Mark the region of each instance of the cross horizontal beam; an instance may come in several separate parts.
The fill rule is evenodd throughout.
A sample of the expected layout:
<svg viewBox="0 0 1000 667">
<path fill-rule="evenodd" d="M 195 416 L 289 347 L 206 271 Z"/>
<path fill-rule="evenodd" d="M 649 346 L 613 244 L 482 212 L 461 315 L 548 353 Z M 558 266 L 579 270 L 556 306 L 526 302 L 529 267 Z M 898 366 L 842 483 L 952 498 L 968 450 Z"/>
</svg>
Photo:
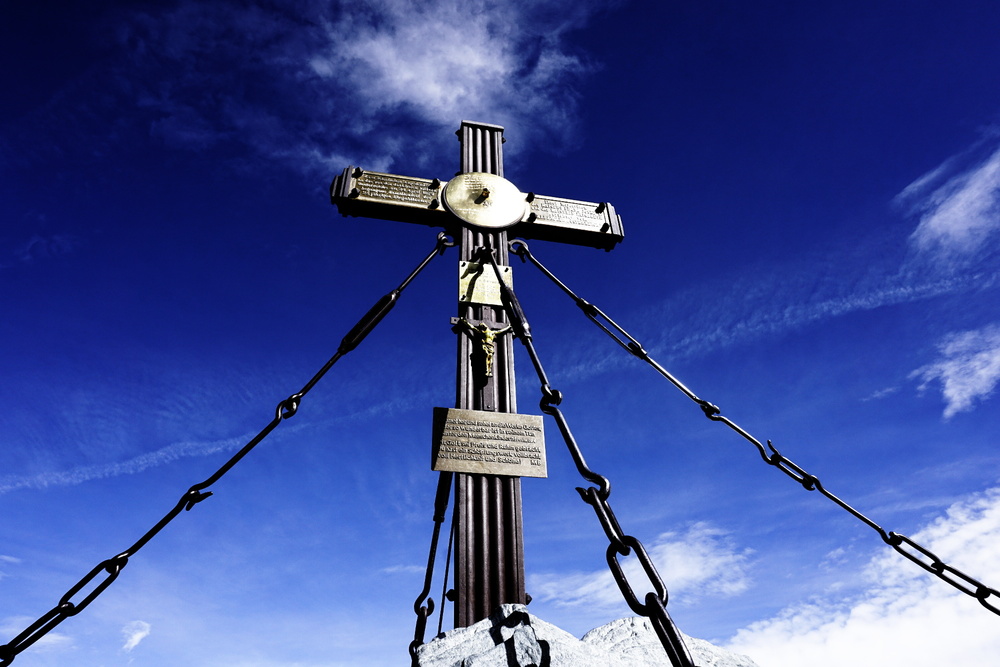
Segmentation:
<svg viewBox="0 0 1000 667">
<path fill-rule="evenodd" d="M 330 190 L 331 201 L 344 216 L 356 216 L 406 222 L 442 228 L 455 232 L 462 223 L 443 206 L 442 191 L 446 184 L 438 179 L 426 179 L 364 170 L 359 167 L 348 167 L 334 179 Z M 539 195 L 529 192 L 524 195 L 527 206 L 525 219 L 509 231 L 523 238 L 551 241 L 611 250 L 623 239 L 624 234 L 621 219 L 609 203 L 598 203 Z"/>
</svg>

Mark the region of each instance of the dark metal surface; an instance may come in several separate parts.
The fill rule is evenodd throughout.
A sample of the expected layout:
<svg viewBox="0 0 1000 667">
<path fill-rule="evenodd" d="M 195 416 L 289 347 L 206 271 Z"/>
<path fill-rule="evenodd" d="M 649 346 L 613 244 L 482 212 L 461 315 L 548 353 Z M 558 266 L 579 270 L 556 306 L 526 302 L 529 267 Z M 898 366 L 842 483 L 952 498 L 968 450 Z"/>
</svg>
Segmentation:
<svg viewBox="0 0 1000 667">
<path fill-rule="evenodd" d="M 649 618 L 658 637 L 673 667 L 694 667 L 694 662 L 679 632 L 666 610 L 668 591 L 642 544 L 636 537 L 624 534 L 608 501 L 612 489 L 608 478 L 590 469 L 564 415 L 558 407 L 563 398 L 561 392 L 552 388 L 537 354 L 528 322 L 514 291 L 502 284 L 503 299 L 517 337 L 526 348 L 541 385 L 542 398 L 539 404 L 542 412 L 554 418 L 579 473 L 596 487 L 576 488 L 582 499 L 593 508 L 609 541 L 606 556 L 610 570 L 631 611 Z M 619 561 L 619 556 L 628 556 L 634 553 L 652 590 L 645 594 L 641 603 Z M 496 263 L 492 262 L 494 269 L 498 270 Z"/>
<path fill-rule="evenodd" d="M 434 525 L 425 576 L 424 585 L 414 604 L 414 610 L 418 618 L 415 628 L 414 639 L 409 646 L 412 667 L 417 667 L 417 648 L 424 643 L 425 633 L 427 620 L 434 610 L 435 606 L 433 598 L 428 598 L 432 583 L 433 573 L 441 527 L 445 519 L 452 483 L 452 473 L 443 471 L 440 475 L 435 500 L 435 507 L 433 519 Z M 427 605 L 422 604 L 426 599 Z"/>
<path fill-rule="evenodd" d="M 550 197 L 528 193 L 527 198 L 530 208 L 528 221 L 514 229 L 514 233 L 524 238 L 560 242 L 593 247 L 609 251 L 624 239 L 624 231 L 620 217 L 609 203 L 597 203 Z"/>
<path fill-rule="evenodd" d="M 455 598 L 454 627 L 465 627 L 485 618 L 499 605 L 505 603 L 526 603 L 525 589 L 520 477 L 457 473 L 455 477 Z M 472 362 L 478 343 L 464 333 L 457 336 L 458 350 L 456 408 L 516 413 L 512 336 L 500 336 L 495 343 L 492 375 L 484 376 Z M 503 128 L 495 125 L 463 122 L 459 131 L 461 173 L 482 172 L 503 176 Z M 490 232 L 463 227 L 461 231 L 460 261 L 474 261 L 482 247 L 502 248 L 498 262 L 507 266 L 506 231 Z M 508 325 L 503 307 L 485 304 L 459 303 L 457 317 L 470 322 L 495 322 L 499 328 Z"/>
<path fill-rule="evenodd" d="M 444 207 L 447 187 L 461 180 L 467 172 L 462 172 L 446 184 L 439 179 L 427 179 L 368 171 L 359 167 L 349 166 L 333 180 L 330 190 L 331 201 L 343 215 L 405 222 L 443 228 L 456 234 L 463 222 Z M 516 212 L 495 222 L 489 215 L 482 219 L 467 216 L 465 221 L 487 227 L 510 227 L 510 231 L 524 238 L 550 241 L 610 250 L 624 239 L 624 231 L 620 217 L 609 203 L 590 202 L 518 192 L 515 186 L 503 180 L 520 198 L 516 203 L 508 200 L 514 195 L 506 190 L 503 199 Z M 481 161 L 485 166 L 502 168 L 502 159 Z M 501 131 L 479 124 L 479 132 Z M 490 149 L 481 139 L 473 139 L 480 142 L 476 150 Z M 489 195 L 495 198 L 502 197 L 499 191 Z M 496 172 L 484 172 L 487 176 Z"/>
<path fill-rule="evenodd" d="M 382 297 L 343 338 L 336 352 L 316 374 L 298 392 L 279 402 L 272 420 L 209 478 L 189 488 L 169 512 L 126 550 L 100 563 L 65 593 L 56 606 L 44 614 L 8 643 L 0 647 L 0 666 L 9 665 L 17 655 L 36 642 L 66 619 L 81 612 L 116 579 L 131 557 L 155 536 L 183 510 L 190 510 L 213 493 L 204 491 L 217 481 L 242 459 L 283 421 L 295 415 L 303 398 L 339 359 L 357 347 L 394 306 L 402 292 L 433 258 L 455 243 L 446 233 L 440 233 L 434 249 L 398 287 Z M 77 602 L 72 601 L 103 574 L 103 578 Z"/>
<path fill-rule="evenodd" d="M 441 191 L 443 184 L 440 180 L 409 177 L 364 170 L 359 167 L 350 166 L 334 178 L 330 190 L 331 201 L 344 216 L 359 216 L 394 221 L 400 221 L 436 227 L 454 228 L 452 217 L 441 204 Z"/>
<path fill-rule="evenodd" d="M 700 407 L 705 416 L 712 420 L 726 425 L 753 445 L 765 463 L 775 467 L 809 491 L 816 490 L 876 532 L 884 543 L 909 560 L 957 589 L 979 601 L 982 606 L 1000 616 L 1000 591 L 986 585 L 944 562 L 932 552 L 904 535 L 888 531 L 844 501 L 824 488 L 819 479 L 806 471 L 779 452 L 768 439 L 767 446 L 727 417 L 723 416 L 719 407 L 699 397 L 653 359 L 638 341 L 596 306 L 579 297 L 536 259 L 523 241 L 516 240 L 511 243 L 511 250 L 524 261 L 529 261 L 566 293 L 592 322 L 606 333 L 626 351 L 645 362 Z"/>
<path fill-rule="evenodd" d="M 503 178 L 503 128 L 496 125 L 464 121 L 457 133 L 460 144 L 460 172 L 449 182 L 384 174 L 349 166 L 331 184 L 331 200 L 343 215 L 355 215 L 444 227 L 460 239 L 460 259 L 466 269 L 485 260 L 483 248 L 494 249 L 489 259 L 498 276 L 507 264 L 507 227 L 524 236 L 611 250 L 623 237 L 621 221 L 611 205 L 524 194 Z M 525 603 L 520 480 L 519 476 L 455 472 L 455 625 L 462 628 L 487 617 L 501 603 Z M 456 409 L 516 413 L 512 343 L 511 336 L 490 336 L 486 342 L 459 330 L 456 394 Z M 477 280 L 460 281 L 459 311 L 453 322 L 490 323 L 484 335 L 503 332 L 507 327 L 507 314 L 493 284 L 491 290 L 475 290 Z M 426 623 L 426 615 L 418 614 L 418 628 Z"/>
</svg>

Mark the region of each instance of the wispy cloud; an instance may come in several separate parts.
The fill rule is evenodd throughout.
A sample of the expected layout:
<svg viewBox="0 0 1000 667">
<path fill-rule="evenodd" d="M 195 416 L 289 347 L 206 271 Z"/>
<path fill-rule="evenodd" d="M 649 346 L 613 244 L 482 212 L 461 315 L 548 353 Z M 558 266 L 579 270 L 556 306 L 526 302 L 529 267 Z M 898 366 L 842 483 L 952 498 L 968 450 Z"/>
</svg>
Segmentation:
<svg viewBox="0 0 1000 667">
<path fill-rule="evenodd" d="M 874 400 L 879 400 L 896 393 L 900 390 L 898 386 L 892 386 L 877 390 L 865 397 L 861 399 L 862 402 L 866 402 Z"/>
<path fill-rule="evenodd" d="M 41 653 L 50 650 L 63 650 L 71 647 L 74 642 L 70 635 L 57 631 L 50 631 L 44 635 L 32 645 L 32 651 Z M 7 638 L 16 636 L 37 619 L 26 616 L 13 616 L 0 620 L 0 637 Z"/>
<path fill-rule="evenodd" d="M 663 533 L 646 548 L 668 588 L 672 599 L 682 604 L 702 596 L 728 597 L 743 592 L 750 584 L 747 568 L 751 551 L 736 548 L 726 532 L 704 522 L 692 524 L 683 534 L 673 532 Z M 581 572 L 566 574 L 539 574 L 529 577 L 533 596 L 540 600 L 552 601 L 561 606 L 594 606 L 616 608 L 622 604 L 621 593 L 610 572 L 604 570 L 595 572 Z M 632 581 L 645 581 L 645 575 L 636 558 L 623 559 L 625 573 Z"/>
<path fill-rule="evenodd" d="M 125 625 L 122 629 L 122 634 L 125 640 L 121 650 L 126 652 L 130 652 L 146 637 L 151 633 L 151 625 L 145 621 L 135 620 Z"/>
<path fill-rule="evenodd" d="M 502 124 L 520 137 L 513 150 L 531 146 L 531 137 L 545 137 L 545 147 L 558 149 L 573 141 L 577 103 L 574 84 L 596 68 L 569 46 L 566 34 L 608 8 L 607 3 L 552 0 L 544 3 L 440 0 L 416 3 L 397 0 L 297 3 L 294 8 L 265 4 L 227 2 L 201 3 L 188 0 L 164 9 L 145 9 L 107 19 L 95 29 L 117 36 L 114 57 L 88 71 L 35 113 L 18 132 L 26 138 L 2 141 L 3 162 L 30 159 L 39 146 L 78 146 L 86 160 L 108 153 L 110 145 L 126 145 L 152 137 L 176 148 L 203 151 L 214 149 L 244 167 L 259 159 L 281 162 L 293 170 L 328 177 L 351 162 L 386 170 L 401 156 L 420 162 L 454 154 L 454 145 L 441 140 L 443 128 L 453 132 L 462 118 Z M 96 126 L 107 118 L 115 118 L 114 127 Z"/>
<path fill-rule="evenodd" d="M 0 554 L 0 566 L 7 565 L 17 565 L 23 562 L 21 559 L 11 556 Z M 2 569 L 0 569 L 0 581 L 7 576 L 5 571 Z"/>
<path fill-rule="evenodd" d="M 904 189 L 896 198 L 897 203 L 904 205 L 911 214 L 919 217 L 919 224 L 910 238 L 918 251 L 941 263 L 949 264 L 976 253 L 1000 230 L 1000 148 L 996 149 L 984 159 L 974 159 L 984 146 L 981 142 L 962 155 L 951 158 Z"/>
<path fill-rule="evenodd" d="M 387 567 L 382 569 L 381 572 L 387 574 L 422 574 L 425 570 L 425 566 L 415 565 L 398 565 Z"/>
<path fill-rule="evenodd" d="M 53 224 L 43 212 L 29 211 L 23 215 L 19 221 L 13 221 L 9 229 L 20 231 L 19 238 L 12 239 L 9 244 L 5 242 L 0 245 L 0 269 L 33 264 L 46 260 L 54 259 L 70 255 L 80 247 L 81 239 L 73 234 L 51 230 Z M 23 233 L 27 230 L 38 230 L 27 233 Z"/>
<path fill-rule="evenodd" d="M 249 440 L 245 438 L 232 438 L 204 442 L 190 441 L 175 443 L 151 452 L 145 453 L 125 461 L 75 467 L 68 470 L 47 472 L 35 475 L 9 475 L 0 477 L 0 494 L 26 488 L 41 489 L 53 486 L 64 486 L 80 484 L 95 479 L 102 479 L 127 474 L 135 474 L 152 467 L 165 464 L 182 458 L 196 456 L 206 456 L 217 452 L 234 450 Z"/>
<path fill-rule="evenodd" d="M 71 253 L 77 241 L 73 236 L 65 234 L 44 235 L 34 234 L 31 238 L 18 246 L 13 253 L 21 263 L 31 263 L 37 260 L 46 259 L 62 256 Z"/>
<path fill-rule="evenodd" d="M 311 68 L 323 81 L 345 80 L 363 104 L 361 109 L 368 118 L 377 118 L 389 111 L 410 113 L 439 126 L 451 126 L 462 117 L 529 128 L 528 120 L 556 133 L 556 140 L 566 140 L 565 130 L 573 125 L 576 98 L 569 83 L 591 69 L 578 55 L 568 52 L 562 42 L 565 32 L 584 23 L 597 7 L 586 3 L 550 2 L 541 6 L 520 2 L 500 4 L 483 1 L 436 0 L 423 3 L 393 1 L 378 3 L 365 12 L 352 11 L 327 26 L 328 47 L 308 60 Z"/>
<path fill-rule="evenodd" d="M 993 266 L 945 275 L 930 276 L 888 264 L 885 257 L 866 257 L 849 261 L 834 252 L 830 256 L 723 277 L 682 290 L 643 311 L 626 316 L 611 311 L 609 315 L 638 337 L 645 347 L 662 363 L 708 354 L 726 348 L 790 334 L 814 324 L 853 313 L 924 300 L 944 295 L 986 291 L 1000 285 L 1000 272 Z M 630 362 L 627 355 L 603 355 L 596 361 L 590 349 L 557 350 L 559 366 L 564 377 L 586 378 Z"/>
<path fill-rule="evenodd" d="M 940 358 L 935 362 L 914 370 L 910 377 L 920 377 L 923 381 L 919 388 L 923 390 L 932 382 L 939 381 L 945 403 L 944 418 L 948 419 L 960 412 L 972 410 L 976 402 L 986 399 L 993 393 L 1000 379 L 1000 325 L 993 324 L 980 329 L 950 334 L 939 345 Z"/>
<path fill-rule="evenodd" d="M 929 667 L 944 664 L 982 664 L 982 656 L 1000 654 L 1000 635 L 997 631 L 997 617 L 979 605 L 976 600 L 957 591 L 889 550 L 871 560 L 865 573 L 867 588 L 859 595 L 840 599 L 825 595 L 806 603 L 787 608 L 772 618 L 757 622 L 738 632 L 729 644 L 730 649 L 753 656 L 760 664 L 775 667 L 801 665 L 805 655 L 814 667 L 883 664 Z M 1000 541 L 1000 488 L 953 504 L 946 514 L 912 536 L 946 561 L 994 587 L 1000 575 L 997 545 Z"/>
<path fill-rule="evenodd" d="M 1000 284 L 1000 275 L 993 255 L 1000 247 L 995 241 L 1000 224 L 1000 152 L 991 136 L 917 180 L 895 198 L 896 203 L 921 220 L 912 236 L 906 238 L 885 229 L 872 229 L 865 238 L 851 238 L 849 243 L 776 265 L 742 267 L 739 274 L 725 275 L 678 291 L 627 320 L 619 313 L 608 313 L 638 336 L 649 330 L 653 335 L 640 341 L 662 362 L 702 355 L 733 346 L 778 337 L 835 317 L 943 296 L 992 290 Z M 561 365 L 571 377 L 584 378 L 620 365 L 625 357 L 605 356 L 595 362 L 588 351 L 562 353 Z M 983 147 L 989 145 L 994 151 L 983 159 Z M 914 255 L 913 245 L 923 249 Z"/>
</svg>

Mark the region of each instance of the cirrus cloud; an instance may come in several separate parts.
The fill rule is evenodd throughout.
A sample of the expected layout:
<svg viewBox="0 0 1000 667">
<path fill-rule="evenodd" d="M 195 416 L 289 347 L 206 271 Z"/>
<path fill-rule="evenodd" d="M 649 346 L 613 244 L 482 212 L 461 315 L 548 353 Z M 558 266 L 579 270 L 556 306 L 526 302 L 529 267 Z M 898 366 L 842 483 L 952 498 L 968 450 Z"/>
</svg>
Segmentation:
<svg viewBox="0 0 1000 667">
<path fill-rule="evenodd" d="M 987 141 L 983 141 L 964 153 L 953 157 L 912 183 L 896 197 L 896 202 L 907 207 L 910 213 L 919 216 L 919 222 L 911 237 L 911 241 L 918 251 L 940 263 L 949 264 L 977 253 L 1000 228 L 1000 148 L 995 149 L 984 159 L 975 160 L 974 156 L 982 150 Z"/>
<path fill-rule="evenodd" d="M 870 561 L 864 573 L 868 587 L 855 596 L 841 599 L 823 594 L 806 603 L 790 606 L 771 618 L 757 622 L 739 631 L 727 645 L 731 650 L 752 655 L 762 666 L 791 667 L 807 663 L 814 667 L 885 664 L 930 667 L 941 665 L 982 664 L 982 655 L 1000 655 L 1000 634 L 997 630 L 997 618 L 976 602 L 890 551 L 884 551 Z M 914 540 L 928 547 L 942 559 L 990 584 L 1000 579 L 1000 563 L 996 556 L 1000 533 L 1000 487 L 953 504 L 946 513 L 913 535 Z"/>
<path fill-rule="evenodd" d="M 949 419 L 959 412 L 971 411 L 977 401 L 982 401 L 991 395 L 1000 381 L 1000 326 L 993 324 L 979 329 L 950 334 L 939 344 L 940 358 L 936 361 L 917 369 L 909 376 L 922 378 L 921 391 L 934 381 L 939 381 L 946 405 L 943 418 Z"/>
</svg>

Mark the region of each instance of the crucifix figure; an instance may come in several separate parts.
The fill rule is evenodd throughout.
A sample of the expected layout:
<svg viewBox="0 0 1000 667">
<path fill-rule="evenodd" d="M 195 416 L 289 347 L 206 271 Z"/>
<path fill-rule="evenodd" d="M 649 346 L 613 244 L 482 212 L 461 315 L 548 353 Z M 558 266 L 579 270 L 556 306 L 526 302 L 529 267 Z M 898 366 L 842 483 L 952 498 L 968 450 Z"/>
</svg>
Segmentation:
<svg viewBox="0 0 1000 667">
<path fill-rule="evenodd" d="M 524 193 L 503 177 L 502 126 L 463 121 L 457 133 L 460 141 L 460 172 L 449 181 L 394 175 L 347 167 L 331 184 L 331 200 L 343 215 L 385 219 L 445 228 L 460 244 L 460 267 L 483 261 L 483 252 L 492 252 L 500 270 L 509 272 L 508 231 L 525 238 L 560 242 L 611 250 L 624 238 L 620 219 L 611 205 Z M 499 475 L 458 473 L 454 474 L 455 510 L 454 602 L 456 627 L 466 627 L 488 616 L 499 604 L 528 602 L 525 592 L 520 477 Z M 460 281 L 457 317 L 452 324 L 463 321 L 477 334 L 458 336 L 456 409 L 516 413 L 512 336 L 501 336 L 510 326 L 499 296 L 469 296 L 474 290 L 463 291 Z M 473 351 L 486 355 L 486 374 L 477 376 L 473 370 Z M 480 280 L 489 280 L 488 271 L 480 272 Z"/>
<path fill-rule="evenodd" d="M 497 329 L 491 329 L 487 323 L 481 322 L 475 326 L 463 318 L 459 318 L 456 327 L 460 327 L 469 332 L 472 337 L 480 342 L 480 351 L 483 359 L 484 377 L 492 377 L 492 369 L 496 346 L 496 337 L 509 332 L 513 329 L 509 326 Z"/>
</svg>

